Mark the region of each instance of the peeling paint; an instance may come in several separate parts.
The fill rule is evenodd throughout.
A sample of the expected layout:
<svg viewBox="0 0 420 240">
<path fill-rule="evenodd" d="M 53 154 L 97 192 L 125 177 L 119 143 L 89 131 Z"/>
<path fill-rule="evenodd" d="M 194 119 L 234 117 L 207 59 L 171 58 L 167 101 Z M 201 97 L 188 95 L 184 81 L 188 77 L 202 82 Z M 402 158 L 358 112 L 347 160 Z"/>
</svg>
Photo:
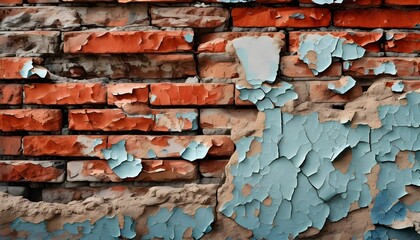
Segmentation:
<svg viewBox="0 0 420 240">
<path fill-rule="evenodd" d="M 337 85 L 332 83 L 328 84 L 328 88 L 334 92 L 340 94 L 344 94 L 354 87 L 356 84 L 356 82 L 352 77 L 348 76 L 344 76 L 340 78 L 338 86 Z"/>
<path fill-rule="evenodd" d="M 320 5 L 328 4 L 332 4 L 343 3 L 343 0 L 312 0 L 312 2 L 313 2 Z"/>
<path fill-rule="evenodd" d="M 335 37 L 329 34 L 325 35 L 309 34 L 303 34 L 300 38 L 299 50 L 298 51 L 299 59 L 303 60 L 309 67 L 313 73 L 313 74 L 317 75 L 327 69 L 331 65 L 333 61 L 333 57 L 340 58 L 344 60 L 352 60 L 362 58 L 366 50 L 354 43 L 348 43 L 346 39 L 344 38 Z"/>
<path fill-rule="evenodd" d="M 374 68 L 373 71 L 375 75 L 383 74 L 387 74 L 396 75 L 397 73 L 397 71 L 395 63 L 391 62 L 384 62 L 379 66 Z M 367 68 L 366 70 L 366 75 L 370 74 L 369 73 L 369 71 Z"/>
<path fill-rule="evenodd" d="M 184 40 L 185 38 L 186 42 L 191 43 L 193 42 L 194 36 L 193 34 L 188 33 L 184 35 Z"/>
<path fill-rule="evenodd" d="M 194 161 L 198 159 L 203 159 L 207 154 L 211 146 L 207 146 L 204 144 L 199 142 L 193 141 L 184 149 L 180 152 L 182 158 L 190 161 Z"/>
<path fill-rule="evenodd" d="M 20 71 L 21 76 L 24 78 L 28 78 L 33 75 L 37 75 L 42 78 L 45 78 L 48 72 L 49 71 L 45 68 L 40 66 L 34 66 L 32 60 L 26 62 Z"/>
<path fill-rule="evenodd" d="M 107 161 L 108 165 L 116 175 L 122 179 L 127 178 L 137 177 L 142 170 L 142 166 L 141 159 L 137 158 L 130 154 L 126 151 L 125 144 L 125 140 L 122 140 L 117 143 L 112 145 L 110 149 L 101 149 L 102 153 Z"/>
<path fill-rule="evenodd" d="M 401 81 L 397 81 L 393 83 L 391 87 L 391 89 L 393 92 L 397 92 L 398 93 L 403 92 L 404 88 L 405 87 L 403 82 Z"/>
</svg>

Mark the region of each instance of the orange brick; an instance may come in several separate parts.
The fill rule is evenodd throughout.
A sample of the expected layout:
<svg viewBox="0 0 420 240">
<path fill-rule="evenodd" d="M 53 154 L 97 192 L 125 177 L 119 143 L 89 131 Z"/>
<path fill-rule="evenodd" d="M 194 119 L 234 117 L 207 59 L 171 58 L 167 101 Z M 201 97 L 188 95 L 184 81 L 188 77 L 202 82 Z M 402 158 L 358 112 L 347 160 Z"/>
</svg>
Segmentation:
<svg viewBox="0 0 420 240">
<path fill-rule="evenodd" d="M 0 131 L 10 132 L 11 131 L 60 131 L 62 126 L 62 115 L 61 110 L 49 109 L 2 109 L 0 112 Z"/>
<path fill-rule="evenodd" d="M 213 79 L 231 79 L 239 77 L 239 72 L 238 68 L 240 67 L 238 62 L 234 61 L 236 60 L 226 53 L 200 53 L 198 56 L 198 68 L 200 77 L 206 79 L 206 78 Z"/>
<path fill-rule="evenodd" d="M 173 131 L 197 130 L 197 126 L 196 119 L 198 115 L 196 109 L 155 109 L 151 110 L 151 114 L 145 115 L 146 114 L 127 115 L 120 109 L 84 109 L 80 110 L 69 110 L 69 128 L 72 130 L 91 131 L 95 130 L 106 131 L 162 131 L 164 132 Z"/>
<path fill-rule="evenodd" d="M 351 5 L 360 6 L 380 6 L 381 4 L 381 0 L 344 0 L 343 3 L 337 4 L 333 4 L 333 6 L 336 5 L 342 5 L 347 6 Z M 315 3 L 311 0 L 299 0 L 300 3 L 309 4 L 313 4 Z"/>
<path fill-rule="evenodd" d="M 64 136 L 56 135 L 40 135 L 38 136 L 27 136 L 23 137 L 23 155 L 30 156 L 58 156 L 81 157 L 101 157 L 102 155 L 100 149 L 106 148 L 107 140 L 107 136 L 91 135 L 68 135 Z"/>
<path fill-rule="evenodd" d="M 229 130 L 242 119 L 247 119 L 247 121 L 252 122 L 256 120 L 258 111 L 255 109 L 230 109 L 215 108 L 211 109 L 200 109 L 200 126 L 203 130 L 205 129 L 218 130 Z"/>
<path fill-rule="evenodd" d="M 231 13 L 233 21 L 233 26 L 238 27 L 284 27 L 307 28 L 325 27 L 330 25 L 331 15 L 327 8 L 309 8 L 287 7 L 276 8 L 258 7 L 253 8 L 233 8 Z"/>
<path fill-rule="evenodd" d="M 156 84 L 151 84 L 150 101 L 152 105 L 213 105 L 226 105 L 233 104 L 234 100 L 234 84 L 205 83 L 195 83 L 191 84 L 177 83 L 158 83 Z"/>
<path fill-rule="evenodd" d="M 334 92 L 328 88 L 328 84 L 333 83 L 338 83 L 338 81 L 309 81 L 309 89 L 310 99 L 312 102 L 323 103 L 345 103 L 353 100 L 361 96 L 363 92 L 361 86 L 357 85 L 344 94 L 338 94 Z"/>
<path fill-rule="evenodd" d="M 333 20 L 333 24 L 338 27 L 366 28 L 416 28 L 417 25 L 420 24 L 420 11 L 415 11 L 395 9 L 353 9 L 351 10 L 339 10 L 335 12 Z"/>
<path fill-rule="evenodd" d="M 197 163 L 180 160 L 142 160 L 143 169 L 138 177 L 124 179 L 124 181 L 160 181 L 158 182 L 166 181 L 195 180 L 197 177 Z M 84 161 L 70 161 L 67 165 L 67 181 L 86 181 L 95 182 L 99 181 L 104 182 L 119 182 L 123 181 L 109 168 L 107 161 L 101 160 L 86 160 Z"/>
<path fill-rule="evenodd" d="M 394 31 L 390 31 L 386 33 L 387 38 L 385 46 L 385 51 L 388 52 L 409 53 L 420 53 L 420 33 L 414 32 L 404 32 Z"/>
<path fill-rule="evenodd" d="M 36 84 L 24 85 L 25 98 L 24 102 L 27 104 L 57 105 L 65 105 L 88 104 L 97 104 L 106 103 L 106 90 L 104 85 L 100 83 L 61 83 L 55 84 L 41 83 Z"/>
<path fill-rule="evenodd" d="M 223 177 L 224 171 L 225 173 L 225 168 L 229 161 L 230 160 L 203 160 L 199 161 L 199 171 L 203 177 L 215 177 L 219 178 Z"/>
<path fill-rule="evenodd" d="M 1 1 L 0 2 L 0 6 L 15 5 L 19 5 L 23 4 L 23 0 L 3 0 Z"/>
<path fill-rule="evenodd" d="M 6 57 L 4 58 L 0 58 L 0 79 L 23 79 L 23 78 L 20 73 L 20 71 L 23 67 L 25 63 L 32 60 L 35 64 L 40 64 L 42 60 L 38 58 L 30 58 L 10 57 Z"/>
<path fill-rule="evenodd" d="M 21 153 L 21 143 L 22 137 L 20 136 L 0 136 L 0 155 L 20 155 Z"/>
<path fill-rule="evenodd" d="M 65 174 L 65 161 L 39 161 L 17 160 L 6 161 L 2 160 L 4 161 L 0 161 L 0 181 L 3 182 L 63 182 Z"/>
<path fill-rule="evenodd" d="M 154 158 L 154 154 L 158 158 L 177 158 L 181 157 L 181 153 L 192 141 L 198 142 L 210 147 L 207 156 L 227 157 L 232 155 L 235 147 L 233 142 L 228 135 L 214 135 L 210 136 L 206 135 L 184 136 L 168 136 L 162 135 L 158 136 L 136 135 L 113 135 L 108 137 L 108 148 L 122 140 L 126 140 L 125 145 L 129 154 L 133 154 L 137 158 Z M 153 150 L 153 153 L 149 155 L 149 150 Z"/>
<path fill-rule="evenodd" d="M 395 5 L 408 6 L 412 5 L 410 6 L 419 6 L 420 4 L 420 0 L 384 0 L 385 5 Z"/>
<path fill-rule="evenodd" d="M 342 76 L 342 65 L 340 62 L 336 62 L 332 63 L 330 67 L 325 71 L 315 76 L 309 68 L 307 64 L 300 60 L 296 54 L 292 56 L 282 56 L 280 66 L 281 71 L 281 75 L 292 78 L 323 78 L 321 77 L 336 78 Z"/>
<path fill-rule="evenodd" d="M 382 32 L 369 32 L 347 31 L 342 31 L 336 32 L 332 31 L 326 32 L 309 32 L 296 31 L 289 32 L 289 52 L 297 52 L 299 48 L 300 42 L 300 37 L 304 34 L 315 34 L 323 36 L 328 34 L 333 36 L 347 39 L 347 43 L 355 43 L 364 48 L 370 52 L 379 52 L 383 49 L 381 49 L 380 41 L 383 34 Z"/>
<path fill-rule="evenodd" d="M 16 105 L 22 103 L 22 86 L 17 84 L 0 84 L 0 104 Z"/>
<path fill-rule="evenodd" d="M 118 105 L 126 103 L 148 103 L 149 97 L 149 85 L 141 83 L 119 83 L 115 84 L 107 84 L 107 96 L 109 105 Z"/>
<path fill-rule="evenodd" d="M 420 76 L 420 58 L 414 58 L 392 57 L 365 57 L 357 60 L 350 61 L 350 66 L 348 70 L 344 68 L 344 72 L 351 75 L 356 77 L 365 76 L 375 76 L 374 69 L 380 66 L 384 63 L 390 62 L 395 64 L 396 71 L 397 71 L 396 75 L 391 76 L 406 77 L 415 77 Z"/>
<path fill-rule="evenodd" d="M 192 44 L 185 39 L 189 35 L 194 35 L 193 31 L 107 31 L 96 32 L 90 31 L 83 31 L 81 32 L 68 32 L 63 35 L 65 53 L 137 53 L 158 52 L 162 53 L 171 52 L 188 51 L 192 49 Z"/>
</svg>

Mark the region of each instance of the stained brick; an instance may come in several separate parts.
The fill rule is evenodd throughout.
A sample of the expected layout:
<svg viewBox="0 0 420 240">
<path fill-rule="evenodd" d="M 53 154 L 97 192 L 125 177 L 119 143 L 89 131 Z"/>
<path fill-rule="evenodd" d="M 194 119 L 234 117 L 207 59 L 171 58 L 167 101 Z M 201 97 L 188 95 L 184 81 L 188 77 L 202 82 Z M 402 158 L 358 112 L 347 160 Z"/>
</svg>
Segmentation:
<svg viewBox="0 0 420 240">
<path fill-rule="evenodd" d="M 80 32 L 70 32 L 62 34 L 64 43 L 63 47 L 65 53 L 137 53 L 158 52 L 162 53 L 187 51 L 192 49 L 192 44 L 186 40 L 189 35 L 194 35 L 194 32 L 190 31 L 96 31 L 84 31 Z"/>
<path fill-rule="evenodd" d="M 239 63 L 236 62 L 235 59 L 226 53 L 202 53 L 198 55 L 198 69 L 200 78 L 217 79 L 231 79 L 239 77 Z"/>
<path fill-rule="evenodd" d="M 0 161 L 0 181 L 5 182 L 24 182 L 28 181 L 33 182 L 63 182 L 65 174 L 65 161 L 41 161 L 13 160 L 11 161 Z"/>
<path fill-rule="evenodd" d="M 199 171 L 202 176 L 207 177 L 215 177 L 219 178 L 223 177 L 225 170 L 226 165 L 228 164 L 229 160 L 203 160 L 199 162 Z"/>
<path fill-rule="evenodd" d="M 13 131 L 60 131 L 62 126 L 62 115 L 61 110 L 49 109 L 2 109 L 0 112 L 0 131 L 10 132 Z"/>
<path fill-rule="evenodd" d="M 22 137 L 20 136 L 0 136 L 0 155 L 20 155 L 21 153 L 21 143 Z"/>
<path fill-rule="evenodd" d="M 327 8 L 308 8 L 286 7 L 277 8 L 257 7 L 252 8 L 233 8 L 232 11 L 231 16 L 233 20 L 233 26 L 238 27 L 284 27 L 307 28 L 325 27 L 329 25 L 331 18 L 331 14 Z"/>
<path fill-rule="evenodd" d="M 18 84 L 0 84 L 0 104 L 16 105 L 22 103 L 22 86 Z"/>
<path fill-rule="evenodd" d="M 241 119 L 245 119 L 249 122 L 255 121 L 257 116 L 258 111 L 255 109 L 227 109 L 215 108 L 213 109 L 204 109 L 200 110 L 200 127 L 204 130 L 202 131 L 209 130 L 220 130 L 222 131 L 227 130 L 231 130 L 234 125 L 238 123 Z"/>
<path fill-rule="evenodd" d="M 40 136 L 27 136 L 23 137 L 23 154 L 27 156 L 57 156 L 80 157 L 101 157 L 102 155 L 100 149 L 106 148 L 107 140 L 106 136 L 94 135 L 90 136 L 88 135 L 67 135 L 63 136 L 57 135 L 42 135 Z"/>
<path fill-rule="evenodd" d="M 150 101 L 151 105 L 161 105 L 165 106 L 172 105 L 226 105 L 233 104 L 234 100 L 234 84 L 203 83 L 188 84 L 166 83 L 159 83 L 157 84 L 151 84 Z"/>
<path fill-rule="evenodd" d="M 60 36 L 60 32 L 54 31 L 29 31 L 27 32 L 0 32 L 0 42 L 3 44 L 0 44 L 0 53 L 5 54 L 39 54 L 58 53 L 59 51 L 60 42 L 59 38 Z"/>
<path fill-rule="evenodd" d="M 143 169 L 138 177 L 125 179 L 123 181 L 160 181 L 158 182 L 167 181 L 192 180 L 197 179 L 197 163 L 180 160 L 142 160 Z M 108 182 L 120 182 L 122 181 L 109 167 L 106 161 L 100 160 L 86 160 L 84 161 L 71 161 L 67 163 L 67 181 L 86 181 L 95 182 L 99 181 Z"/>
<path fill-rule="evenodd" d="M 25 100 L 23 101 L 27 104 L 57 105 L 65 105 L 88 104 L 97 104 L 106 103 L 106 89 L 104 85 L 100 83 L 68 83 L 54 84 L 40 83 L 38 84 L 24 85 Z"/>
<path fill-rule="evenodd" d="M 124 139 L 125 141 L 125 145 L 128 152 L 138 158 L 158 158 L 177 158 L 181 157 L 181 152 L 192 142 L 198 142 L 210 147 L 207 156 L 227 157 L 232 155 L 234 150 L 234 144 L 230 138 L 230 137 L 223 135 L 218 135 L 208 136 L 204 135 L 188 136 L 172 136 L 162 135 L 158 136 L 136 135 L 122 135 L 114 136 L 108 136 L 108 148 Z"/>
</svg>

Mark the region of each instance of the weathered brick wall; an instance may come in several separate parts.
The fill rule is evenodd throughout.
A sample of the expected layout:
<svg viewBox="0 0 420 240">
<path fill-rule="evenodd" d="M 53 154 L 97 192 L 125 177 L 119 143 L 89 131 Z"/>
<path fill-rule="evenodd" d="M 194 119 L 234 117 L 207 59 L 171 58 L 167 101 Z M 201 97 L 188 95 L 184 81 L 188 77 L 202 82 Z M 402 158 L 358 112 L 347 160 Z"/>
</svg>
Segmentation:
<svg viewBox="0 0 420 240">
<path fill-rule="evenodd" d="M 419 141 L 420 65 L 420 0 L 204 0 L 200 2 L 185 0 L 0 0 L 0 191 L 0 238 L 55 239 L 161 238 L 168 239 L 196 238 L 271 239 L 303 238 L 320 239 L 389 239 L 418 239 L 420 231 L 420 145 Z"/>
</svg>

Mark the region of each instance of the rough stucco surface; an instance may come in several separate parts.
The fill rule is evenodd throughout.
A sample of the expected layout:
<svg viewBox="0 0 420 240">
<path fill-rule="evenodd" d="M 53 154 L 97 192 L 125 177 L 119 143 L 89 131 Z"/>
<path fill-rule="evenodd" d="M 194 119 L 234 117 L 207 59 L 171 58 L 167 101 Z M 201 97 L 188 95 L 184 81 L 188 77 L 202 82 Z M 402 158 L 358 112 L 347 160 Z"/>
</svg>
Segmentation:
<svg viewBox="0 0 420 240">
<path fill-rule="evenodd" d="M 8 0 L 0 3 L 0 239 L 416 239 L 420 237 L 420 53 L 419 38 L 420 14 L 418 1 L 312 0 L 241 0 L 167 1 L 108 1 Z"/>
</svg>

